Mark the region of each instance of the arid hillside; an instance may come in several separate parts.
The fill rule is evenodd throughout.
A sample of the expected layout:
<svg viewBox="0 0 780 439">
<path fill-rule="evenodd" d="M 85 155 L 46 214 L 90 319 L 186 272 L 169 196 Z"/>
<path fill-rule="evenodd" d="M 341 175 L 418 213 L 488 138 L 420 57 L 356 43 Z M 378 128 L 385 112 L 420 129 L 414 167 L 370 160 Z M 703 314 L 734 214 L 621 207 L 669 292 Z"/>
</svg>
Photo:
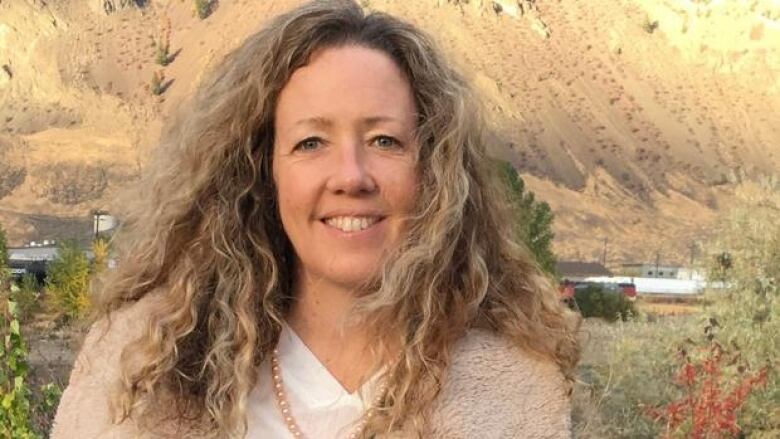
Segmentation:
<svg viewBox="0 0 780 439">
<path fill-rule="evenodd" d="M 443 1 L 362 0 L 364 7 L 397 14 L 429 31 L 483 94 L 495 134 L 494 154 L 514 162 L 536 195 L 550 203 L 556 214 L 556 251 L 562 258 L 599 259 L 607 238 L 609 260 L 653 261 L 659 252 L 664 262 L 686 262 L 691 244 L 702 242 L 716 213 L 729 208 L 735 184 L 746 179 L 777 185 L 780 172 L 780 3 L 772 0 L 738 1 L 632 0 Z M 211 14 L 202 20 L 194 13 L 192 0 L 0 0 L 0 221 L 13 244 L 89 229 L 89 210 L 99 208 L 111 211 L 116 191 L 131 183 L 146 164 L 168 116 L 192 93 L 203 73 L 260 26 L 265 19 L 299 2 L 295 1 L 238 0 L 213 2 Z M 155 44 L 168 29 L 174 60 L 164 68 L 155 63 Z M 163 70 L 165 91 L 158 97 L 149 92 L 152 75 Z"/>
</svg>

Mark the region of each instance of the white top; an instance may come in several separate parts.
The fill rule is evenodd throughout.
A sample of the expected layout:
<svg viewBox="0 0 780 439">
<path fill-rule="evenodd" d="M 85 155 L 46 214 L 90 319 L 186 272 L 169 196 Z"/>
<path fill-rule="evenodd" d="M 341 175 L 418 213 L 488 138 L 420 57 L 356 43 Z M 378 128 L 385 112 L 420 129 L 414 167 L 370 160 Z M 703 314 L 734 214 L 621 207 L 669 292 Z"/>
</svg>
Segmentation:
<svg viewBox="0 0 780 439">
<path fill-rule="evenodd" d="M 348 393 L 323 365 L 289 326 L 285 324 L 282 328 L 277 347 L 283 385 L 291 413 L 306 439 L 339 439 L 346 438 L 353 428 L 353 423 L 359 420 L 373 399 L 381 372 L 376 374 L 353 393 Z M 287 439 L 292 437 L 283 419 L 272 389 L 270 360 L 265 360 L 260 367 L 260 376 L 258 384 L 250 394 L 247 411 L 248 429 L 246 439 Z"/>
</svg>

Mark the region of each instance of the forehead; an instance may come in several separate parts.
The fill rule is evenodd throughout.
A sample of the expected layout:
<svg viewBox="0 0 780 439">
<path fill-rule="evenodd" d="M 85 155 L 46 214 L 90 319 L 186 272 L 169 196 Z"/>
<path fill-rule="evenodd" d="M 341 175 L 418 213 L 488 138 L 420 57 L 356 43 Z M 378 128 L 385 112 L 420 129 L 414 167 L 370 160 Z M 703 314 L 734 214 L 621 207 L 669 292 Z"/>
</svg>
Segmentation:
<svg viewBox="0 0 780 439">
<path fill-rule="evenodd" d="M 345 119 L 372 117 L 392 117 L 412 124 L 415 119 L 415 109 L 413 93 L 405 76 L 393 60 L 383 52 L 360 46 L 346 46 L 326 49 L 314 53 L 308 64 L 296 70 L 282 90 L 277 103 L 275 119 L 280 129 L 301 120 L 314 118 Z"/>
</svg>

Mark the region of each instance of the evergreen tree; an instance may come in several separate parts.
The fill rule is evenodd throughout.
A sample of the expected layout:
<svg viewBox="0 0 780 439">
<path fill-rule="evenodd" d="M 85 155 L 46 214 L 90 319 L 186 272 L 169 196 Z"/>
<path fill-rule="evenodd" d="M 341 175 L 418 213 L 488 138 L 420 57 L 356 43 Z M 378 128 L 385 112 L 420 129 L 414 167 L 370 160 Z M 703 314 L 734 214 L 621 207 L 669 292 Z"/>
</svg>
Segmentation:
<svg viewBox="0 0 780 439">
<path fill-rule="evenodd" d="M 526 190 L 524 182 L 512 165 L 507 162 L 500 162 L 499 165 L 502 178 L 506 186 L 515 221 L 514 226 L 515 234 L 518 240 L 524 243 L 536 259 L 543 270 L 551 274 L 555 274 L 555 267 L 556 259 L 551 248 L 553 237 L 552 224 L 554 216 L 550 207 L 546 202 L 536 200 L 535 195 L 531 192 Z"/>
</svg>

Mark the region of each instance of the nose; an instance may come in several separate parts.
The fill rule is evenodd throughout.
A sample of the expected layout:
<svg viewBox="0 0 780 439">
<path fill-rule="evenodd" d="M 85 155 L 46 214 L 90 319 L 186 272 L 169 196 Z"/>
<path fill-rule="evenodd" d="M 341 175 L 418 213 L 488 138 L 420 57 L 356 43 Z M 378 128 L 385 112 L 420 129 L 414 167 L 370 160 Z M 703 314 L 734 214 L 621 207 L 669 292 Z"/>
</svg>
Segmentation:
<svg viewBox="0 0 780 439">
<path fill-rule="evenodd" d="M 376 182 L 372 176 L 366 162 L 365 152 L 357 141 L 346 143 L 335 151 L 331 176 L 328 181 L 327 188 L 333 193 L 353 195 L 358 195 L 372 192 L 376 190 Z"/>
</svg>

